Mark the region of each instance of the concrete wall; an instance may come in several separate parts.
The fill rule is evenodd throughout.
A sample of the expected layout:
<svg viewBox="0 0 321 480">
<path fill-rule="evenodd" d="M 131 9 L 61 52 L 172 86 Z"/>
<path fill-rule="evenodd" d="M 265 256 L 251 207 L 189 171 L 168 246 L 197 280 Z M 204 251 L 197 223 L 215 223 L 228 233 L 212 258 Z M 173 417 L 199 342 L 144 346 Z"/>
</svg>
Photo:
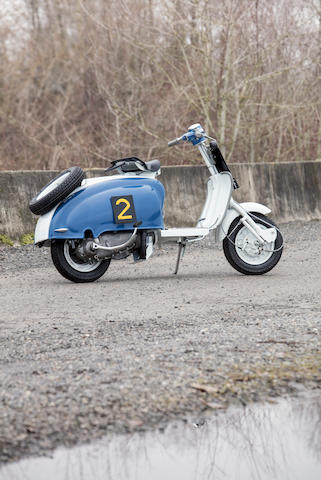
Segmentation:
<svg viewBox="0 0 321 480">
<path fill-rule="evenodd" d="M 321 219 L 321 161 L 314 162 L 290 163 L 276 164 L 272 163 L 256 164 L 229 164 L 233 176 L 238 180 L 240 187 L 232 196 L 238 201 L 254 201 L 265 204 L 271 208 L 272 212 L 271 216 L 277 221 L 285 222 L 295 220 Z M 208 168 L 201 166 L 180 166 L 162 168 L 162 174 L 160 178 L 166 189 L 167 199 L 165 206 L 165 213 L 166 221 L 169 226 L 185 224 L 194 225 L 195 219 L 199 218 L 206 195 L 206 184 L 208 176 Z"/>
<path fill-rule="evenodd" d="M 279 221 L 321 219 L 321 161 L 309 162 L 275 164 L 271 163 L 259 164 L 235 164 L 230 165 L 233 174 L 237 179 L 241 188 L 235 192 L 234 198 L 239 201 L 256 201 L 265 204 L 271 208 L 273 218 Z M 13 238 L 17 238 L 23 233 L 33 232 L 36 218 L 28 209 L 28 202 L 45 184 L 55 176 L 58 172 L 48 171 L 19 171 L 15 172 L 0 172 L 0 234 L 4 233 Z M 173 226 L 194 225 L 199 217 L 205 199 L 208 170 L 202 166 L 177 166 L 173 167 L 163 167 L 160 178 L 166 189 L 165 222 L 167 226 Z M 103 170 L 95 169 L 87 172 L 88 177 L 103 175 Z"/>
</svg>

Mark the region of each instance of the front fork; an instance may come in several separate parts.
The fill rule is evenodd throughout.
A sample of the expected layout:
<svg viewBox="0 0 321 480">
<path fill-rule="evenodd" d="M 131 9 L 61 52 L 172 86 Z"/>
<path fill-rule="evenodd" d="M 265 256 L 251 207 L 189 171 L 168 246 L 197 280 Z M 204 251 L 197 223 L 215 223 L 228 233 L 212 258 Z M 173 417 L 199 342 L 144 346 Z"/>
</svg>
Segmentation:
<svg viewBox="0 0 321 480">
<path fill-rule="evenodd" d="M 231 198 L 230 205 L 233 209 L 237 211 L 241 216 L 240 222 L 255 236 L 258 241 L 260 246 L 264 245 L 265 243 L 269 243 L 275 241 L 277 234 L 275 227 L 271 226 L 271 228 L 262 228 L 255 222 L 251 216 L 241 205 L 236 202 Z"/>
</svg>

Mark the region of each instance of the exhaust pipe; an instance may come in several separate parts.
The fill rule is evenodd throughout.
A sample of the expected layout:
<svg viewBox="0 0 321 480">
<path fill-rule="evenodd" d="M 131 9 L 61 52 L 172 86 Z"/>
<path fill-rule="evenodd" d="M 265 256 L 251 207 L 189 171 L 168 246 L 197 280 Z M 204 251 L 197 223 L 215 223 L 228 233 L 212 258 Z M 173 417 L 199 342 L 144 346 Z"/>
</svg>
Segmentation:
<svg viewBox="0 0 321 480">
<path fill-rule="evenodd" d="M 110 247 L 104 246 L 98 243 L 99 241 L 97 238 L 93 240 L 95 241 L 90 245 L 90 249 L 95 252 L 98 253 L 99 250 L 110 254 L 110 256 L 119 252 L 131 246 L 135 243 L 137 235 L 137 228 L 136 226 L 132 234 L 128 240 L 122 244 Z"/>
</svg>

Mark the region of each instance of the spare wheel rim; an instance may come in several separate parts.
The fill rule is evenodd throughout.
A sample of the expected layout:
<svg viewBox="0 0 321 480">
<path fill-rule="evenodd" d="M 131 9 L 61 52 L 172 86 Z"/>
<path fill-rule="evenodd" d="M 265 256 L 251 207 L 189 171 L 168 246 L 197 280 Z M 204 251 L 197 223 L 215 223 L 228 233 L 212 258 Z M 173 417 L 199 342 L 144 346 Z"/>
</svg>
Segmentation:
<svg viewBox="0 0 321 480">
<path fill-rule="evenodd" d="M 56 188 L 63 183 L 70 174 L 70 172 L 66 172 L 47 186 L 47 187 L 43 188 L 45 189 L 39 193 L 36 198 L 37 201 L 41 200 L 43 198 L 53 191 Z"/>
</svg>

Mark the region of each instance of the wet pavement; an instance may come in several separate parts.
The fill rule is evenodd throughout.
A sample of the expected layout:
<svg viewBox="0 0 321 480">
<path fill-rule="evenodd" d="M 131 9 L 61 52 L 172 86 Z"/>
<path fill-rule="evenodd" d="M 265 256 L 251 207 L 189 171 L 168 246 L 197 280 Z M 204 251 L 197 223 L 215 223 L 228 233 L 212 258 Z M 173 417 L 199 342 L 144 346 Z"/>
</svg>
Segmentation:
<svg viewBox="0 0 321 480">
<path fill-rule="evenodd" d="M 93 443 L 69 449 L 58 448 L 50 457 L 29 458 L 0 468 L 0 480 L 107 480 L 203 480 L 207 479 L 252 480 L 291 480 L 300 479 L 319 480 L 321 476 L 321 391 L 314 391 L 296 398 L 284 398 L 274 403 L 253 404 L 243 408 L 232 407 L 225 412 L 220 412 L 213 416 L 195 419 L 180 423 L 171 424 L 165 428 L 152 432 L 110 436 Z"/>
<path fill-rule="evenodd" d="M 69 447 L 89 442 L 107 435 L 152 430 L 169 423 L 202 414 L 205 409 L 242 405 L 294 393 L 293 384 L 301 383 L 308 391 L 321 387 L 321 311 L 320 252 L 321 222 L 296 223 L 281 226 L 287 244 L 281 260 L 274 270 L 263 276 L 244 276 L 233 270 L 226 261 L 222 251 L 208 246 L 190 246 L 185 255 L 178 276 L 173 275 L 178 249 L 157 250 L 149 262 L 133 263 L 132 259 L 112 263 L 106 275 L 93 284 L 74 284 L 64 279 L 53 267 L 48 249 L 34 249 L 30 246 L 15 248 L 0 248 L 0 295 L 2 300 L 0 322 L 0 463 L 12 462 L 28 456 L 43 455 L 61 446 Z"/>
</svg>

